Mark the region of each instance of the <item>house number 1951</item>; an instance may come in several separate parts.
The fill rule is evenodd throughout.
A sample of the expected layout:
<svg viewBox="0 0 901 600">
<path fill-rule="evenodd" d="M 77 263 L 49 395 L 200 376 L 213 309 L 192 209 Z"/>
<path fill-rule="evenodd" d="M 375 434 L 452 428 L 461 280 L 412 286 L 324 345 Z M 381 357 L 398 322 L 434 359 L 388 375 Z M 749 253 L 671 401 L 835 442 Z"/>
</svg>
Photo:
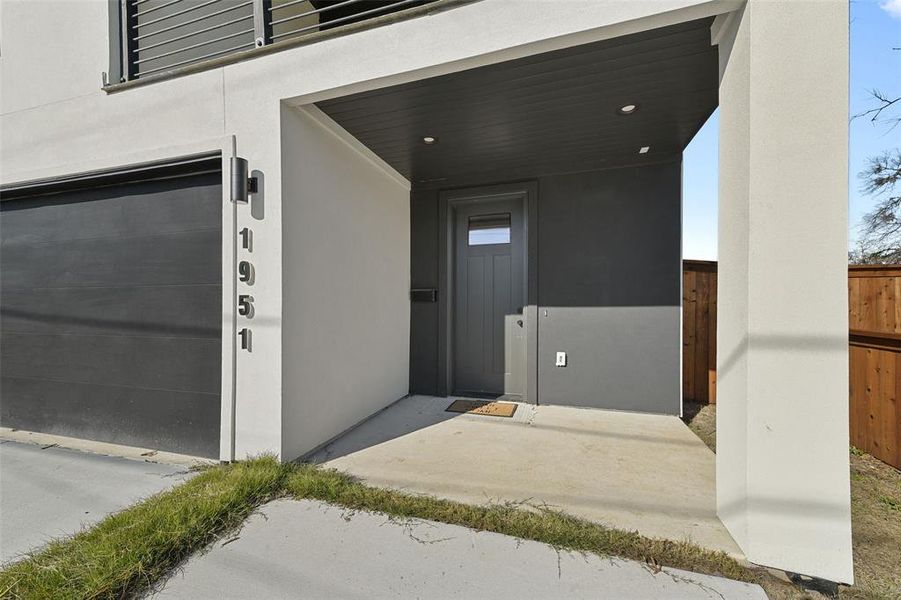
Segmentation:
<svg viewBox="0 0 901 600">
<path fill-rule="evenodd" d="M 245 260 L 241 260 L 237 266 L 237 273 L 239 281 L 249 286 L 253 285 L 255 272 L 253 264 L 249 261 Z M 253 304 L 254 298 L 248 294 L 239 294 L 237 298 L 237 306 L 238 314 L 248 319 L 253 318 L 254 310 Z M 252 231 L 248 228 L 242 228 L 239 233 L 242 248 L 248 252 L 252 252 Z M 239 329 L 240 345 L 242 350 L 251 351 L 251 330 L 247 327 Z"/>
</svg>

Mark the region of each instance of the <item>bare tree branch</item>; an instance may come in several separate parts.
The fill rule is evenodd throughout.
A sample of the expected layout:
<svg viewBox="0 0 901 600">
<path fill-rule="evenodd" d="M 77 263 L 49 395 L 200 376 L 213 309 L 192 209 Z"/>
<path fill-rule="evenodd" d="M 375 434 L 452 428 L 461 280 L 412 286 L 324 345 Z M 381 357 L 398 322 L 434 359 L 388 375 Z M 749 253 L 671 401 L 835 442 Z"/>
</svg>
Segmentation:
<svg viewBox="0 0 901 600">
<path fill-rule="evenodd" d="M 889 124 L 889 131 L 893 130 L 901 121 L 901 116 L 894 116 L 884 117 L 883 115 L 894 106 L 901 101 L 901 96 L 893 98 L 877 89 L 873 89 L 870 93 L 877 103 L 875 107 L 852 116 L 852 120 L 856 119 L 869 117 L 870 121 L 875 124 L 880 123 L 884 123 Z"/>
<path fill-rule="evenodd" d="M 879 199 L 874 209 L 865 214 L 861 222 L 861 233 L 856 250 L 849 254 L 849 260 L 858 263 L 901 263 L 901 195 L 896 193 L 896 187 L 901 186 L 901 149 L 896 148 L 870 158 L 865 169 L 858 174 L 862 182 L 862 191 Z"/>
</svg>

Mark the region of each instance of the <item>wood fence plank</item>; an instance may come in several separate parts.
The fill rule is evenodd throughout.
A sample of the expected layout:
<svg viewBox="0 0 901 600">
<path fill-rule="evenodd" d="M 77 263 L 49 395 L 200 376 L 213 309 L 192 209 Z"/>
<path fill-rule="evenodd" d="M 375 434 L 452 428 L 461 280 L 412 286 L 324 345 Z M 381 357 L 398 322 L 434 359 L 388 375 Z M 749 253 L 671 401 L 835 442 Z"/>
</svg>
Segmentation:
<svg viewBox="0 0 901 600">
<path fill-rule="evenodd" d="M 869 404 L 869 400 L 871 393 L 871 381 L 868 376 L 869 370 L 869 360 L 872 349 L 863 349 L 860 359 L 861 380 L 862 384 L 858 398 L 857 410 L 858 436 L 861 449 L 866 450 L 870 447 L 868 440 Z"/>
<path fill-rule="evenodd" d="M 696 281 L 695 354 L 694 376 L 695 388 L 695 397 L 698 402 L 706 403 L 709 401 L 707 391 L 707 374 L 708 358 L 707 333 L 709 313 L 709 273 L 698 273 Z"/>
<path fill-rule="evenodd" d="M 716 403 L 716 367 L 717 333 L 716 329 L 717 317 L 717 304 L 718 282 L 717 273 L 713 271 L 710 275 L 710 303 L 708 334 L 708 397 L 710 403 Z"/>
<path fill-rule="evenodd" d="M 682 279 L 682 296 L 681 300 L 682 304 L 682 339 L 682 352 L 681 359 L 682 371 L 681 375 L 682 379 L 682 392 L 684 400 L 691 400 L 690 387 L 690 380 L 688 372 L 689 353 L 688 340 L 688 329 L 689 327 L 687 314 L 689 306 L 688 297 L 690 270 L 684 265 Z"/>
<path fill-rule="evenodd" d="M 881 393 L 881 379 L 879 375 L 880 362 L 879 357 L 881 351 L 868 349 L 867 366 L 867 377 L 868 383 L 867 387 L 866 418 L 866 451 L 871 454 L 878 454 L 880 446 L 878 435 L 879 428 L 877 420 L 877 416 L 879 413 L 879 397 Z"/>
<path fill-rule="evenodd" d="M 848 284 L 849 292 L 849 328 L 854 329 L 863 329 L 862 320 L 860 313 L 860 290 L 861 278 L 849 278 Z"/>
<path fill-rule="evenodd" d="M 694 377 L 695 339 L 695 318 L 696 292 L 695 288 L 697 273 L 693 271 L 685 272 L 683 295 L 683 380 L 685 384 L 684 393 L 687 399 L 694 401 L 696 397 Z"/>
<path fill-rule="evenodd" d="M 875 376 L 878 382 L 871 397 L 869 433 L 871 437 L 871 446 L 873 449 L 873 456 L 882 457 L 884 453 L 884 439 L 882 434 L 883 400 L 888 391 L 886 383 L 884 364 L 884 358 L 887 353 L 885 350 L 874 350 L 876 357 L 877 368 Z"/>
<path fill-rule="evenodd" d="M 883 277 L 879 279 L 881 284 L 883 306 L 882 311 L 884 323 L 882 331 L 889 332 L 894 332 L 896 327 L 895 314 L 896 305 L 895 298 L 895 278 Z"/>
<path fill-rule="evenodd" d="M 891 415 L 894 422 L 893 442 L 894 450 L 894 454 L 892 458 L 888 463 L 901 470 L 901 401 L 897 398 L 901 392 L 901 353 L 895 353 L 895 394 L 892 399 L 892 405 L 888 411 Z M 889 424 L 886 430 L 891 433 L 893 424 Z"/>
<path fill-rule="evenodd" d="M 856 446 L 863 449 L 867 444 L 866 439 L 867 411 L 867 359 L 869 350 L 865 348 L 855 347 L 854 350 L 856 355 L 854 358 L 853 367 L 856 382 L 854 412 L 852 417 L 853 429 L 855 433 Z"/>
<path fill-rule="evenodd" d="M 880 331 L 879 325 L 875 315 L 875 309 L 877 290 L 877 284 L 875 284 L 873 279 L 863 279 L 861 282 L 861 289 L 860 310 L 862 321 L 861 328 L 872 331 Z"/>
<path fill-rule="evenodd" d="M 881 373 L 880 373 L 882 382 L 878 418 L 876 425 L 881 451 L 877 457 L 889 464 L 897 464 L 898 454 L 898 420 L 901 415 L 897 412 L 898 376 L 898 363 L 899 353 L 895 351 L 882 351 Z"/>
<path fill-rule="evenodd" d="M 894 332 L 897 333 L 901 332 L 901 300 L 901 277 L 892 277 L 891 280 L 893 285 L 894 311 L 894 319 L 895 327 Z"/>
<path fill-rule="evenodd" d="M 883 307 L 884 303 L 883 296 L 882 278 L 874 278 L 868 280 L 869 289 L 870 305 L 868 308 L 871 328 L 877 331 L 885 331 L 885 327 Z"/>
</svg>

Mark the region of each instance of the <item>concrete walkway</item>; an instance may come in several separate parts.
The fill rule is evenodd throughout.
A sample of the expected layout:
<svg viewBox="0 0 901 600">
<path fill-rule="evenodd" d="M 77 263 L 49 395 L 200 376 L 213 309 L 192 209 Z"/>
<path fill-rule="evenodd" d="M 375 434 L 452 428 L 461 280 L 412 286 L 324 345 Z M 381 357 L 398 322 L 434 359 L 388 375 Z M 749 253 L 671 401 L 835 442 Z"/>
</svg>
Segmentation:
<svg viewBox="0 0 901 600">
<path fill-rule="evenodd" d="M 312 460 L 354 475 L 371 484 L 471 503 L 498 501 L 523 501 L 548 504 L 570 514 L 653 537 L 692 541 L 704 547 L 742 558 L 742 553 L 715 514 L 715 455 L 677 417 L 552 406 L 519 405 L 513 418 L 454 414 L 445 412 L 452 399 L 414 396 L 401 400 L 314 454 Z"/>
<path fill-rule="evenodd" d="M 556 551 L 548 545 L 421 520 L 393 521 L 380 514 L 348 512 L 329 505 L 311 501 L 278 500 L 267 505 L 256 515 L 252 516 L 236 538 L 218 542 L 209 553 L 193 557 L 182 570 L 173 575 L 156 594 L 157 598 L 214 599 L 247 598 L 374 599 L 389 598 L 490 598 L 494 599 L 605 598 L 630 599 L 678 598 L 688 600 L 766 600 L 766 596 L 759 586 L 669 569 L 655 573 L 641 563 Z"/>
<path fill-rule="evenodd" d="M 4 563 L 54 538 L 74 533 L 84 524 L 96 522 L 108 514 L 126 507 L 139 499 L 171 487 L 190 475 L 185 467 L 118 458 L 53 447 L 44 449 L 40 446 L 3 440 L 0 444 L 0 562 Z"/>
</svg>

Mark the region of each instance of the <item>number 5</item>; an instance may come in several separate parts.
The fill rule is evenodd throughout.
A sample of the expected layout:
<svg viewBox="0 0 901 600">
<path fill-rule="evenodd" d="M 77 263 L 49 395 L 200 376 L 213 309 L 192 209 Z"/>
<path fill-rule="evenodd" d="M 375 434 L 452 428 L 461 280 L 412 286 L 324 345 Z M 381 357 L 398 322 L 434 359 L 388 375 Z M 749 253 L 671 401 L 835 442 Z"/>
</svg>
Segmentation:
<svg viewBox="0 0 901 600">
<path fill-rule="evenodd" d="M 247 316 L 250 319 L 253 315 L 253 297 L 249 295 L 243 294 L 238 296 L 238 313 L 243 316 Z"/>
</svg>

